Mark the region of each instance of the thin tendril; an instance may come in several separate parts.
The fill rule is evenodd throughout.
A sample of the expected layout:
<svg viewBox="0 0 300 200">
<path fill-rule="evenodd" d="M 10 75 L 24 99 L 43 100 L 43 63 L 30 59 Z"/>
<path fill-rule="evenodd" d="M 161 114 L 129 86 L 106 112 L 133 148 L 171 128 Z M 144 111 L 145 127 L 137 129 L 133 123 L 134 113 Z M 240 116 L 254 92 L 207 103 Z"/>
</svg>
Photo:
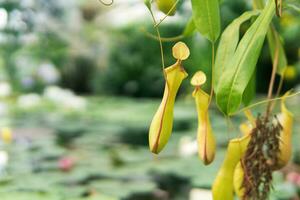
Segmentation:
<svg viewBox="0 0 300 200">
<path fill-rule="evenodd" d="M 172 6 L 164 17 L 161 19 L 160 20 L 158 23 L 155 23 L 154 27 L 158 27 L 170 14 L 174 9 L 178 3 L 180 1 L 178 0 L 172 5 Z"/>
<path fill-rule="evenodd" d="M 268 99 L 261 101 L 258 102 L 250 105 L 241 109 L 236 112 L 230 115 L 232 116 L 241 112 L 243 112 L 248 109 L 253 108 L 260 105 L 274 101 L 280 100 L 284 98 L 290 98 L 294 97 L 298 95 L 300 95 L 300 91 L 299 91 L 295 93 L 290 95 L 279 97 L 271 99 Z"/>
<path fill-rule="evenodd" d="M 224 115 L 224 116 L 226 120 L 227 130 L 227 135 L 226 133 L 227 139 L 229 142 L 230 140 L 231 136 L 230 138 L 230 133 L 234 131 L 235 129 L 234 125 L 230 117 L 231 116 L 228 116 Z"/>
<path fill-rule="evenodd" d="M 114 2 L 114 0 L 111 0 L 111 2 L 107 3 L 106 2 L 102 0 L 98 0 L 100 3 L 106 6 L 111 6 Z"/>
<path fill-rule="evenodd" d="M 212 61 L 211 66 L 211 84 L 210 97 L 208 106 L 209 105 L 211 104 L 214 92 L 214 70 L 215 54 L 215 46 L 213 42 L 212 43 L 212 58 L 211 63 Z"/>
<path fill-rule="evenodd" d="M 179 36 L 169 37 L 162 37 L 160 38 L 162 42 L 172 42 L 180 40 L 184 38 L 186 36 L 182 35 L 177 35 Z M 147 29 L 141 28 L 141 30 L 146 36 L 155 40 L 159 41 L 159 38 L 155 35 L 154 35 L 146 30 Z"/>
<path fill-rule="evenodd" d="M 166 78 L 164 71 L 165 66 L 164 59 L 164 54 L 163 47 L 161 39 L 161 34 L 160 36 L 159 28 L 157 27 L 155 27 L 157 34 L 159 42 L 160 48 L 161 57 L 162 65 L 162 69 L 164 74 L 165 80 Z M 151 8 L 149 8 L 150 13 L 153 21 L 154 23 L 155 24 L 156 24 L 156 20 L 154 16 L 153 12 Z"/>
</svg>

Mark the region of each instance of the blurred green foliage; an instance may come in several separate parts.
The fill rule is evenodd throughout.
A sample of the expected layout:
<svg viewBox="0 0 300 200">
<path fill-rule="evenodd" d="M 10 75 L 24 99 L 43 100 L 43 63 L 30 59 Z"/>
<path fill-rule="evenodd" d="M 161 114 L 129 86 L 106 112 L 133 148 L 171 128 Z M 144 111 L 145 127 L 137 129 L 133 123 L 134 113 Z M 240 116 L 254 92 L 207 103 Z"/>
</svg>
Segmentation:
<svg viewBox="0 0 300 200">
<path fill-rule="evenodd" d="M 208 167 L 203 165 L 196 154 L 184 156 L 179 153 L 184 145 L 183 141 L 187 138 L 196 140 L 197 118 L 194 108 L 194 102 L 192 98 L 178 101 L 175 110 L 175 117 L 176 123 L 185 120 L 185 128 L 176 127 L 167 148 L 157 157 L 153 157 L 148 149 L 146 131 L 154 111 L 160 100 L 141 100 L 117 97 L 117 98 L 92 97 L 88 99 L 88 106 L 86 111 L 70 115 L 57 108 L 42 107 L 43 109 L 26 111 L 17 109 L 12 117 L 15 134 L 13 143 L 4 147 L 10 157 L 5 175 L 0 177 L 0 198 L 8 200 L 45 200 L 49 199 L 82 200 L 98 199 L 109 200 L 162 200 L 167 198 L 177 200 L 188 199 L 189 191 L 193 188 L 210 188 L 219 167 L 223 160 L 228 140 L 239 135 L 237 127 L 227 132 L 226 123 L 214 106 L 212 112 L 212 123 L 218 142 L 218 151 L 215 162 Z M 295 195 L 297 187 L 286 181 L 281 173 L 274 173 L 274 190 L 272 200 L 287 200 Z M 59 167 L 59 161 L 63 158 L 71 158 L 74 162 L 74 166 L 68 171 L 62 171 Z M 288 107 L 295 112 L 295 116 L 299 120 L 300 112 L 297 99 L 290 99 Z M 57 145 L 57 135 L 51 133 L 56 133 L 70 139 L 71 145 L 65 146 Z M 299 134 L 292 134 L 295 152 L 299 152 Z M 239 122 L 244 120 L 244 116 L 240 115 L 233 119 Z M 295 133 L 300 130 L 300 126 L 296 124 Z M 38 126 L 47 127 L 46 129 L 32 128 Z M 18 134 L 21 131 L 28 134 Z"/>
<path fill-rule="evenodd" d="M 220 150 L 215 162 L 210 168 L 205 168 L 195 155 L 188 157 L 177 156 L 183 135 L 195 139 L 197 123 L 194 102 L 190 96 L 176 103 L 174 133 L 168 146 L 159 158 L 155 158 L 149 153 L 147 145 L 147 136 L 148 125 L 159 100 L 133 99 L 118 97 L 89 97 L 87 107 L 79 105 L 80 109 L 71 109 L 78 106 L 77 96 L 61 99 L 61 93 L 56 93 L 57 99 L 52 102 L 44 95 L 37 99 L 31 97 L 25 102 L 13 97 L 4 105 L 12 112 L 11 116 L 6 116 L 7 123 L 26 134 L 16 134 L 15 141 L 11 146 L 4 146 L 10 157 L 5 176 L 0 178 L 0 200 L 71 199 L 100 200 L 138 200 L 170 198 L 175 200 L 188 199 L 188 190 L 194 187 L 209 188 L 224 156 L 225 146 L 230 138 L 236 137 L 239 133 L 225 131 L 226 124 L 215 108 L 212 113 L 213 122 Z M 158 42 L 148 37 L 139 29 L 144 28 L 155 35 L 149 14 L 145 8 L 146 22 L 134 22 L 121 26 L 109 25 L 110 20 L 103 17 L 109 10 L 113 11 L 115 7 L 104 7 L 96 1 L 52 0 L 0 0 L 0 7 L 7 11 L 9 25 L 0 31 L 0 81 L 9 81 L 17 92 L 42 92 L 47 85 L 58 84 L 82 94 L 94 94 L 125 95 L 135 97 L 160 97 L 164 86 Z M 296 75 L 286 79 L 285 87 L 290 88 L 299 82 L 300 67 L 299 58 L 299 15 L 294 11 L 288 11 L 284 17 L 274 21 L 284 40 L 292 75 L 295 68 Z M 211 57 L 210 44 L 198 34 L 184 39 L 191 49 L 191 57 L 183 64 L 190 76 L 200 69 L 210 74 Z M 223 28 L 244 11 L 251 8 L 249 1 L 223 0 L 222 11 Z M 257 89 L 265 93 L 272 62 L 265 45 L 259 64 Z M 183 5 L 179 10 L 182 21 L 162 24 L 160 28 L 163 37 L 180 35 L 188 18 Z M 273 194 L 273 199 L 284 199 L 295 195 L 295 190 L 281 178 L 275 185 L 279 192 Z M 58 166 L 59 159 L 66 157 L 75 158 L 75 168 L 68 172 L 61 171 Z M 59 74 L 57 81 L 49 83 L 44 78 L 49 75 L 48 71 L 40 71 L 45 65 L 56 70 Z M 174 42 L 164 44 L 166 67 L 175 62 L 171 55 L 171 48 Z M 291 110 L 295 110 L 295 116 L 299 118 L 298 99 L 293 100 Z M 299 134 L 295 134 L 293 142 L 297 152 L 299 152 Z M 191 88 L 186 80 L 182 87 L 188 93 Z M 299 153 L 294 155 L 295 162 L 299 163 Z M 243 118 L 238 116 L 234 120 L 241 122 Z M 241 31 L 243 33 L 248 25 L 244 24 Z M 297 123 L 295 132 L 299 132 L 300 128 Z M 42 126 L 48 129 L 31 129 Z M 33 99 L 37 101 L 32 106 Z"/>
<path fill-rule="evenodd" d="M 117 31 L 111 42 L 112 47 L 110 52 L 108 65 L 101 72 L 99 79 L 99 86 L 100 91 L 103 91 L 108 94 L 116 94 L 140 97 L 160 97 L 163 90 L 164 83 L 163 79 L 161 58 L 159 49 L 159 45 L 157 41 L 149 38 L 138 28 L 140 26 L 136 24 Z M 161 28 L 161 35 L 171 35 L 173 34 L 178 35 L 181 33 L 182 26 L 173 24 Z M 171 50 L 173 43 L 164 43 L 165 59 L 166 66 L 172 65 L 176 60 L 171 56 Z M 152 32 L 150 24 L 148 29 Z M 142 28 L 145 25 L 141 25 Z"/>
<path fill-rule="evenodd" d="M 150 14 L 144 9 L 144 19 L 129 22 L 119 26 L 111 25 L 109 20 L 104 17 L 110 11 L 114 11 L 117 7 L 104 7 L 96 2 L 76 1 L 61 1 L 57 0 L 51 1 L 44 0 L 34 1 L 4 0 L 0 2 L 0 7 L 6 10 L 8 17 L 8 25 L 0 31 L 2 39 L 0 43 L 0 62 L 1 80 L 10 81 L 16 90 L 22 92 L 41 92 L 45 86 L 53 83 L 72 89 L 78 93 L 95 94 L 126 95 L 136 97 L 157 97 L 161 95 L 164 84 L 161 69 L 161 60 L 158 42 L 146 36 L 141 28 L 145 29 L 155 35 L 155 31 L 151 22 Z M 275 19 L 274 22 L 282 37 L 287 54 L 289 63 L 296 73 L 285 81 L 284 88 L 288 89 L 299 83 L 299 74 L 300 70 L 299 57 L 300 18 L 297 11 L 291 8 L 285 10 L 284 15 L 281 19 Z M 210 63 L 211 57 L 210 44 L 198 34 L 194 35 L 184 39 L 191 49 L 191 58 L 184 63 L 187 72 L 191 75 L 198 70 L 203 70 L 210 77 Z M 251 9 L 251 3 L 246 1 L 224 0 L 221 5 L 222 25 L 222 30 L 235 18 L 245 11 Z M 171 37 L 181 34 L 189 17 L 188 10 L 181 1 L 178 12 L 180 20 L 160 24 L 160 29 L 163 37 Z M 267 45 L 265 45 L 258 64 L 257 79 L 257 88 L 259 92 L 266 92 L 271 69 L 271 62 Z M 171 47 L 176 42 L 165 42 L 164 46 L 166 66 L 173 64 L 174 60 L 171 55 Z M 58 74 L 56 81 L 52 82 L 44 78 L 50 73 L 41 69 L 45 63 L 51 65 Z M 241 34 L 245 32 L 249 24 L 244 24 L 241 29 Z M 294 0 L 290 0 L 286 3 L 292 6 L 296 4 Z M 185 81 L 182 88 L 188 88 L 189 82 Z M 206 89 L 210 87 L 208 79 Z M 132 5 L 139 4 L 143 2 L 136 2 Z"/>
</svg>

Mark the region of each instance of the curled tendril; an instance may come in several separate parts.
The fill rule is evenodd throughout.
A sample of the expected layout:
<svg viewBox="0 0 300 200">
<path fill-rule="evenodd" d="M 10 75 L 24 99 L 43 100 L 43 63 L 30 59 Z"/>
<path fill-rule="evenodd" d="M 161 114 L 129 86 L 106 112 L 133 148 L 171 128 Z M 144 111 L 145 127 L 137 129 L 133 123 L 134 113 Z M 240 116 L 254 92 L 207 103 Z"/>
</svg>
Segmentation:
<svg viewBox="0 0 300 200">
<path fill-rule="evenodd" d="M 111 6 L 114 2 L 114 0 L 112 0 L 108 3 L 107 3 L 103 0 L 98 0 L 100 3 L 106 6 Z"/>
</svg>

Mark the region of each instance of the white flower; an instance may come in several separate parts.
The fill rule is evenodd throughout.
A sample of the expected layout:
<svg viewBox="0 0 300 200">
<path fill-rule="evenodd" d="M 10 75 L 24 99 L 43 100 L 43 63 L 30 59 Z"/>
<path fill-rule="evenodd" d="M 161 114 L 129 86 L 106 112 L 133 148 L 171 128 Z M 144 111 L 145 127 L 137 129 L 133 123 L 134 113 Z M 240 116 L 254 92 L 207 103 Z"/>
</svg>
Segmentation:
<svg viewBox="0 0 300 200">
<path fill-rule="evenodd" d="M 13 10 L 9 13 L 7 27 L 13 30 L 20 31 L 25 31 L 27 28 L 27 24 L 24 22 L 22 12 L 20 10 L 16 9 Z"/>
<path fill-rule="evenodd" d="M 0 82 L 0 98 L 4 98 L 10 96 L 12 92 L 11 85 L 9 83 L 5 82 Z"/>
<path fill-rule="evenodd" d="M 198 148 L 197 141 L 188 136 L 184 136 L 180 139 L 179 144 L 179 155 L 183 157 L 186 157 L 194 155 L 198 152 Z"/>
<path fill-rule="evenodd" d="M 34 0 L 21 0 L 20 5 L 25 8 L 33 8 L 35 3 Z"/>
<path fill-rule="evenodd" d="M 44 83 L 49 84 L 53 84 L 57 82 L 60 78 L 60 75 L 58 71 L 52 63 L 42 63 L 38 69 L 37 73 L 39 77 L 40 78 L 41 78 Z"/>
<path fill-rule="evenodd" d="M 18 97 L 17 103 L 18 107 L 22 108 L 23 109 L 28 109 L 33 108 L 37 106 L 41 103 L 41 97 L 37 94 L 32 93 L 30 94 L 22 95 Z"/>
<path fill-rule="evenodd" d="M 0 117 L 4 117 L 8 115 L 9 111 L 8 105 L 6 103 L 2 102 L 0 102 Z"/>
<path fill-rule="evenodd" d="M 2 173 L 5 169 L 8 163 L 9 156 L 8 155 L 6 151 L 0 151 L 0 173 Z"/>
<path fill-rule="evenodd" d="M 2 8 L 0 10 L 0 29 L 2 29 L 6 27 L 8 19 L 8 14 L 6 10 Z"/>
<path fill-rule="evenodd" d="M 34 44 L 38 42 L 38 37 L 37 35 L 33 33 L 28 33 L 30 34 L 25 34 L 21 36 L 20 35 L 20 40 L 22 44 L 26 45 L 30 45 Z"/>
<path fill-rule="evenodd" d="M 44 93 L 44 97 L 49 100 L 55 103 L 60 104 L 62 103 L 71 96 L 74 96 L 73 92 L 69 90 L 63 89 L 57 86 L 49 86 L 45 88 Z"/>
<path fill-rule="evenodd" d="M 44 92 L 44 97 L 58 106 L 68 110 L 82 110 L 86 108 L 86 100 L 82 97 L 75 95 L 72 91 L 65 89 L 60 88 L 56 86 L 50 86 L 46 88 Z"/>
<path fill-rule="evenodd" d="M 196 188 L 192 188 L 194 189 L 191 189 L 189 196 L 189 200 L 213 200 L 212 196 L 212 192 L 209 190 L 200 189 Z"/>
<path fill-rule="evenodd" d="M 84 110 L 86 107 L 86 100 L 84 98 L 76 96 L 74 96 L 67 101 L 69 102 L 66 102 L 66 107 L 67 107 L 73 110 Z"/>
</svg>

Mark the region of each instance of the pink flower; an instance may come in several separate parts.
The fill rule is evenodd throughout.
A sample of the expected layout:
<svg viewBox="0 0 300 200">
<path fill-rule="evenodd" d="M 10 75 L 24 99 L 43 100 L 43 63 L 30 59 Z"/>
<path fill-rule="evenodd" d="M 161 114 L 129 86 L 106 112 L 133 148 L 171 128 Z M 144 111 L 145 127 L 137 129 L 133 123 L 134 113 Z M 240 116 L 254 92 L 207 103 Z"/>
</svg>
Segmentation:
<svg viewBox="0 0 300 200">
<path fill-rule="evenodd" d="M 61 171 L 67 172 L 71 170 L 74 166 L 75 163 L 73 159 L 69 157 L 64 157 L 60 159 L 58 163 L 58 166 Z"/>
<path fill-rule="evenodd" d="M 298 186 L 300 186 L 300 174 L 296 172 L 291 172 L 289 173 L 288 173 L 286 177 L 287 181 L 288 181 Z"/>
</svg>

